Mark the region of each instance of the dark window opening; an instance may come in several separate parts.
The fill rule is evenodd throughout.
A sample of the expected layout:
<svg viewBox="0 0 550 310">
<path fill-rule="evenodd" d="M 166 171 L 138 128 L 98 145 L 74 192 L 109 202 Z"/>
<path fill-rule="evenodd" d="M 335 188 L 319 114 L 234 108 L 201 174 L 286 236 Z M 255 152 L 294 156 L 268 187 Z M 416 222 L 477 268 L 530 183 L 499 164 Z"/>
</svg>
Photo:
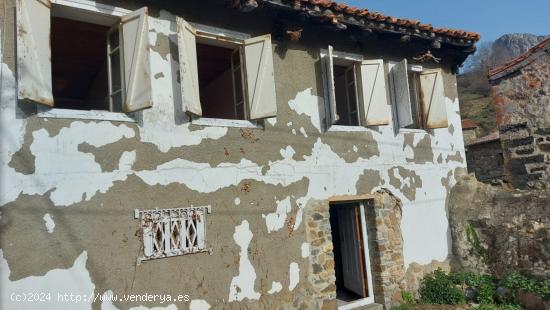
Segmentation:
<svg viewBox="0 0 550 310">
<path fill-rule="evenodd" d="M 88 110 L 110 110 L 109 95 L 107 51 L 107 44 L 106 40 L 109 27 L 57 17 L 51 17 L 51 51 L 52 73 L 52 84 L 55 107 L 65 109 Z M 114 109 L 120 111 L 120 107 Z"/>
<path fill-rule="evenodd" d="M 197 43 L 197 60 L 199 80 L 200 98 L 203 117 L 212 118 L 246 120 L 246 112 L 243 88 L 241 55 L 239 47 L 235 48 L 229 48 L 199 43 Z"/>
<path fill-rule="evenodd" d="M 360 202 L 350 202 L 348 203 L 336 203 L 330 204 L 330 222 L 335 265 L 337 300 L 339 306 L 349 303 L 362 298 L 368 297 L 368 286 L 367 275 L 362 227 L 360 216 Z"/>
<path fill-rule="evenodd" d="M 359 117 L 357 101 L 357 96 L 355 74 L 354 65 L 347 66 L 334 65 L 333 69 L 334 73 L 334 80 L 336 103 L 336 107 L 338 118 L 336 125 L 353 126 L 359 126 Z"/>
</svg>

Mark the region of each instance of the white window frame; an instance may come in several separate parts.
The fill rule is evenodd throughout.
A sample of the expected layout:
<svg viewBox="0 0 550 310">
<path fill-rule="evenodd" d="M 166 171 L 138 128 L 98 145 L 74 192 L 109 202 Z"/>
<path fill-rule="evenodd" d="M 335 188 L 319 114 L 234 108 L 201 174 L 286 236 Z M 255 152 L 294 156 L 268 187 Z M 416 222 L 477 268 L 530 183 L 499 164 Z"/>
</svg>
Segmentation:
<svg viewBox="0 0 550 310">
<path fill-rule="evenodd" d="M 203 39 L 225 41 L 231 44 L 238 45 L 239 52 L 241 57 L 240 68 L 241 72 L 244 104 L 245 118 L 249 115 L 246 90 L 246 84 L 244 68 L 244 55 L 243 44 L 246 39 L 253 38 L 250 34 L 202 24 L 198 23 L 190 22 L 188 23 L 195 28 L 197 33 L 196 36 L 197 39 Z M 191 123 L 197 125 L 217 127 L 228 127 L 243 128 L 262 129 L 263 127 L 262 122 L 255 120 L 246 119 L 242 120 L 226 119 L 206 117 L 200 117 L 193 115 L 191 118 Z M 232 73 L 232 81 L 234 77 Z"/>
<path fill-rule="evenodd" d="M 80 119 L 87 120 L 117 121 L 122 122 L 136 123 L 140 117 L 141 111 L 129 113 L 108 111 L 104 110 L 84 110 L 56 108 L 54 105 L 53 109 L 43 105 L 37 105 L 37 112 L 36 116 L 40 118 Z M 58 5 L 64 8 L 74 9 L 74 13 L 71 9 L 71 16 L 76 17 L 77 20 L 87 20 L 95 18 L 100 20 L 112 18 L 120 18 L 132 12 L 133 11 L 119 7 L 97 3 L 93 1 L 83 0 L 51 0 L 52 5 Z"/>
<path fill-rule="evenodd" d="M 332 118 L 328 88 L 329 79 L 327 70 L 323 70 L 323 82 L 325 90 L 324 94 L 325 110 L 326 124 L 328 132 L 363 132 L 369 129 L 361 125 L 361 113 L 359 93 L 357 73 L 355 69 L 355 65 L 360 65 L 363 60 L 363 56 L 359 54 L 337 51 L 332 52 L 333 59 L 340 61 L 353 63 L 354 70 L 356 101 L 356 106 L 358 121 L 358 125 L 332 125 Z M 328 49 L 321 49 L 320 54 L 320 58 L 322 59 L 328 55 Z M 346 90 L 346 95 L 348 94 Z"/>
</svg>

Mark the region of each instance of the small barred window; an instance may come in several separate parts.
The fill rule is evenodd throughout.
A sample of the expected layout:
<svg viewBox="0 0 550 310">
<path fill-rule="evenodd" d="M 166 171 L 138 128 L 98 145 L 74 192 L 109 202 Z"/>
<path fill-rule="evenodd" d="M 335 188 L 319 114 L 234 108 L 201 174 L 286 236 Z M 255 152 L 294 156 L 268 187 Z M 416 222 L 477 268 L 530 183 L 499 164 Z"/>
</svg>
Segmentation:
<svg viewBox="0 0 550 310">
<path fill-rule="evenodd" d="M 144 256 L 139 259 L 139 261 L 203 252 L 211 252 L 211 249 L 206 247 L 206 214 L 210 212 L 210 207 L 189 207 L 187 208 L 161 209 L 140 211 L 141 210 L 135 210 L 135 217 L 140 219 L 143 242 L 143 250 Z"/>
</svg>

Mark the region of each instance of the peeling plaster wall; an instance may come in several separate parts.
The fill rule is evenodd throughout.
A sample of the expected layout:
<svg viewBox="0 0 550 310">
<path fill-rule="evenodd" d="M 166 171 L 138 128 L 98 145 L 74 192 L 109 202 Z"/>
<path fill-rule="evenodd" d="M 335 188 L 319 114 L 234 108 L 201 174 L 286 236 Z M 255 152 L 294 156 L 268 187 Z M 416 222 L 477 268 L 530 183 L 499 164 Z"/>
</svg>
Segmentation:
<svg viewBox="0 0 550 310">
<path fill-rule="evenodd" d="M 455 78 L 445 67 L 446 104 L 450 127 L 436 130 L 396 132 L 391 125 L 348 132 L 323 132 L 324 104 L 318 52 L 319 46 L 274 42 L 274 60 L 278 116 L 265 122 L 265 129 L 246 129 L 193 125 L 182 111 L 178 72 L 175 15 L 153 7 L 149 34 L 153 97 L 153 108 L 138 113 L 136 123 L 40 118 L 32 114 L 33 107 L 17 102 L 14 57 L 13 1 L 1 1 L 8 14 L 1 15 L 0 128 L 0 204 L 1 302 L 9 302 L 12 291 L 46 289 L 54 292 L 84 294 L 189 294 L 190 301 L 169 303 L 108 301 L 80 304 L 81 308 L 108 309 L 189 308 L 193 309 L 259 307 L 269 309 L 276 305 L 295 307 L 296 296 L 308 296 L 311 288 L 307 281 L 309 270 L 309 241 L 305 231 L 304 209 L 313 203 L 337 195 L 360 195 L 386 188 L 402 202 L 401 224 L 404 268 L 446 261 L 449 254 L 450 240 L 445 202 L 457 176 L 466 167 Z M 212 211 L 206 222 L 208 241 L 214 254 L 196 254 L 135 264 L 142 252 L 138 221 L 133 218 L 133 210 L 193 206 L 211 205 Z M 252 18 L 248 21 L 235 12 L 226 14 L 228 27 L 247 32 L 251 23 L 256 25 L 253 35 L 270 32 L 270 25 Z M 203 17 L 180 13 L 192 20 L 210 22 L 224 10 L 219 1 Z M 58 308 L 59 304 L 46 304 L 40 308 Z M 64 276 L 82 280 L 67 283 Z"/>
</svg>

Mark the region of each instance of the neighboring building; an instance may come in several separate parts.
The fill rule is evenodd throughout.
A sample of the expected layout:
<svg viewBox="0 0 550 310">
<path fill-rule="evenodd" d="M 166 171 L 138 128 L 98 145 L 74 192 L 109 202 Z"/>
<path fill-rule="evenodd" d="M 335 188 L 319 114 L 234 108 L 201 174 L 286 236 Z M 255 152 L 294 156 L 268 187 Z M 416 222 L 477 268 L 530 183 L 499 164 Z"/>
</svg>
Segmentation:
<svg viewBox="0 0 550 310">
<path fill-rule="evenodd" d="M 146 9 L 137 1 L 39 0 L 2 0 L 1 33 L 0 206 L 0 308 L 68 309 L 87 308 L 117 309 L 163 307 L 167 309 L 274 308 L 330 309 L 344 303 L 350 308 L 375 302 L 389 307 L 399 301 L 402 290 L 416 291 L 423 275 L 438 268 L 450 269 L 449 225 L 446 210 L 449 192 L 466 166 L 455 73 L 466 57 L 474 51 L 478 34 L 439 28 L 406 19 L 399 19 L 326 1 L 226 1 L 216 0 L 154 2 Z M 30 292 L 51 293 L 49 302 L 30 304 L 11 297 Z M 80 296 L 68 303 L 58 296 Z"/>
<path fill-rule="evenodd" d="M 550 46 L 550 37 L 532 48 L 526 53 L 497 68 L 490 71 L 489 78 L 493 88 L 493 101 L 497 117 L 497 124 L 500 130 L 500 137 L 504 155 L 504 171 L 506 180 L 515 187 L 523 188 L 528 187 L 548 187 L 550 183 Z"/>
<path fill-rule="evenodd" d="M 503 157 L 500 139 L 498 131 L 474 140 L 466 144 L 466 155 L 468 170 L 469 173 L 474 173 L 477 179 L 480 181 L 488 183 L 499 183 L 503 178 Z"/>
<path fill-rule="evenodd" d="M 465 145 L 469 144 L 477 139 L 477 133 L 478 127 L 472 120 L 468 119 L 463 119 L 461 122 L 462 127 L 462 131 L 464 142 Z"/>
</svg>

